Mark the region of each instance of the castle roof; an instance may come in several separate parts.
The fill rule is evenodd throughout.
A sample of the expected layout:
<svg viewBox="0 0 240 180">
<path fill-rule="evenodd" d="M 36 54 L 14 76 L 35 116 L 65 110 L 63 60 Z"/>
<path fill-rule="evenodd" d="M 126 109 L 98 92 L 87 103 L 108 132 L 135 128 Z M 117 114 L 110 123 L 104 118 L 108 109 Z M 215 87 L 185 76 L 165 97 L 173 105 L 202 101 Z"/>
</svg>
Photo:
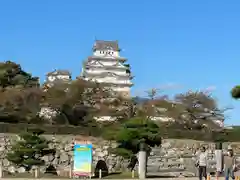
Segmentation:
<svg viewBox="0 0 240 180">
<path fill-rule="evenodd" d="M 129 74 L 128 73 L 121 75 L 118 74 L 113 72 L 107 72 L 93 73 L 85 71 L 83 74 L 84 76 L 89 77 L 120 77 L 125 79 L 126 78 L 132 79 L 134 77 Z"/>
<path fill-rule="evenodd" d="M 53 76 L 60 75 L 64 75 L 71 76 L 71 73 L 67 70 L 55 70 L 46 74 L 48 75 L 46 76 Z"/>
<path fill-rule="evenodd" d="M 119 61 L 123 62 L 127 61 L 127 58 L 122 57 L 118 57 L 110 56 L 112 57 L 106 56 L 101 56 L 103 57 L 99 56 L 96 56 L 92 55 L 94 56 L 90 56 L 86 59 L 89 60 L 96 60 L 111 61 Z"/>
<path fill-rule="evenodd" d="M 107 49 L 116 51 L 120 51 L 119 44 L 118 46 L 118 41 L 110 41 L 100 40 L 96 40 L 93 47 L 93 50 L 107 50 Z"/>
</svg>

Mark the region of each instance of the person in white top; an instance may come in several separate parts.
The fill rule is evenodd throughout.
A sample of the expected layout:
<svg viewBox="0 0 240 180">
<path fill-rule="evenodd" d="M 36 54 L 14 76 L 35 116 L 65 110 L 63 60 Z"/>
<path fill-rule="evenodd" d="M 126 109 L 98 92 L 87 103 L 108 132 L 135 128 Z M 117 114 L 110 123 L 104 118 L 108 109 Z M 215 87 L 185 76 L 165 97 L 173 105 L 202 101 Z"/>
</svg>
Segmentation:
<svg viewBox="0 0 240 180">
<path fill-rule="evenodd" d="M 206 173 L 207 169 L 206 171 L 207 167 L 206 169 L 207 165 L 207 155 L 205 147 L 201 147 L 201 151 L 198 156 L 197 159 L 196 167 L 197 165 L 199 172 L 199 180 L 203 180 L 202 179 L 203 176 L 206 180 L 207 178 L 207 171 Z"/>
</svg>

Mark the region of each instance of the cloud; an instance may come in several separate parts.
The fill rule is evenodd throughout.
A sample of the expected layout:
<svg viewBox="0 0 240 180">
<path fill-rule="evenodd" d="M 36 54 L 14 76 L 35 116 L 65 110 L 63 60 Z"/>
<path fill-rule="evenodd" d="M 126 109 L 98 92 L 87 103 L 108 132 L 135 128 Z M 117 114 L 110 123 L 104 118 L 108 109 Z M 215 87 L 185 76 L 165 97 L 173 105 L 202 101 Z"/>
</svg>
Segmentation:
<svg viewBox="0 0 240 180">
<path fill-rule="evenodd" d="M 164 90 L 175 89 L 183 88 L 183 85 L 175 83 L 168 83 L 163 85 L 162 84 L 159 88 L 160 90 Z"/>
<path fill-rule="evenodd" d="M 216 90 L 218 88 L 215 86 L 210 86 L 206 88 L 205 87 L 204 91 L 211 92 Z"/>
<path fill-rule="evenodd" d="M 133 91 L 133 94 L 137 96 L 147 96 L 147 92 L 153 90 L 151 89 L 156 89 L 157 92 L 161 94 L 161 92 L 162 92 L 175 89 L 183 88 L 183 85 L 175 83 L 172 83 L 170 82 L 165 84 L 149 87 L 151 88 L 138 88 Z"/>
</svg>

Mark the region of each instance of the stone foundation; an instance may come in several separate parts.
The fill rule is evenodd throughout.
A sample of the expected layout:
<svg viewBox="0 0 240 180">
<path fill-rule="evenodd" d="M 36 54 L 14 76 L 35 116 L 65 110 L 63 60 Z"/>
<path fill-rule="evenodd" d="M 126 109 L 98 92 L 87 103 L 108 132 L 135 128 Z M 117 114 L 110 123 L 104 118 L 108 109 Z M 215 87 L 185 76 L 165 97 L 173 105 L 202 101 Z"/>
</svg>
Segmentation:
<svg viewBox="0 0 240 180">
<path fill-rule="evenodd" d="M 195 161 L 195 155 L 199 147 L 203 145 L 207 148 L 208 156 L 208 172 L 214 172 L 216 164 L 214 154 L 215 145 L 212 143 L 208 143 L 192 140 L 162 139 L 162 147 L 157 147 L 153 148 L 148 159 L 148 170 L 147 168 L 149 174 L 160 175 L 172 176 L 176 177 L 183 176 L 187 177 L 196 175 Z M 46 163 L 45 166 L 41 167 L 40 170 L 41 172 L 45 172 L 53 167 L 59 175 L 65 176 L 69 170 L 73 162 L 73 156 L 72 145 L 76 136 L 65 135 L 67 136 L 59 136 L 45 135 L 47 139 L 52 141 L 49 147 L 56 148 L 56 152 L 55 156 L 51 156 L 53 155 L 43 157 Z M 98 161 L 102 160 L 106 162 L 109 173 L 114 172 L 125 171 L 129 161 L 108 152 L 109 147 L 113 148 L 117 146 L 116 142 L 102 140 L 104 139 L 89 137 L 79 137 L 83 140 L 87 140 L 92 142 L 93 146 L 93 164 L 92 166 L 93 172 Z M 5 134 L 0 136 L 0 159 L 2 166 L 4 170 L 13 173 L 20 173 L 25 172 L 25 168 L 18 168 L 11 164 L 5 157 L 7 152 L 10 148 L 12 143 L 17 140 L 17 135 L 11 134 Z M 240 155 L 240 142 L 238 143 L 231 143 L 235 153 Z M 225 143 L 222 147 L 226 149 L 229 143 Z"/>
<path fill-rule="evenodd" d="M 53 141 L 49 145 L 50 148 L 55 148 L 56 152 L 55 156 L 51 155 L 43 157 L 45 162 L 45 166 L 41 167 L 40 170 L 41 172 L 45 172 L 48 167 L 52 165 L 58 173 L 68 171 L 73 162 L 73 156 L 72 145 L 74 141 L 75 137 L 66 135 L 67 136 L 51 136 L 45 135 L 47 139 Z M 82 137 L 83 140 L 87 140 L 93 142 L 93 171 L 96 165 L 99 160 L 103 160 L 107 163 L 109 172 L 113 172 L 120 171 L 123 167 L 124 159 L 115 155 L 108 153 L 108 147 L 116 147 L 116 143 L 109 141 L 105 141 L 101 139 L 98 139 L 90 137 Z M 5 158 L 8 151 L 11 147 L 12 143 L 18 139 L 17 135 L 10 134 L 6 134 L 0 137 L 0 160 L 3 166 L 3 170 L 13 173 L 20 173 L 25 172 L 25 168 L 17 168 L 13 165 Z M 79 135 L 78 138 L 79 140 Z"/>
</svg>

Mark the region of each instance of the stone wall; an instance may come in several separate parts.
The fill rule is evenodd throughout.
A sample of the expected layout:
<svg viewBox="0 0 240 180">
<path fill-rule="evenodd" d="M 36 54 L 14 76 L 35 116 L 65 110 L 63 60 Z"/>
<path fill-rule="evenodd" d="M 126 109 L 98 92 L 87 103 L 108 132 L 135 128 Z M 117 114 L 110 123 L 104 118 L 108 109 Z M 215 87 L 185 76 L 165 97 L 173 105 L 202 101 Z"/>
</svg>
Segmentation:
<svg viewBox="0 0 240 180">
<path fill-rule="evenodd" d="M 216 162 L 215 157 L 215 143 L 204 142 L 186 139 L 164 139 L 161 148 L 153 148 L 149 158 L 148 159 L 148 173 L 158 174 L 177 177 L 182 176 L 186 177 L 193 176 L 197 175 L 197 168 L 195 167 L 196 159 L 196 154 L 198 153 L 201 146 L 205 146 L 207 150 L 208 156 L 208 163 L 207 168 L 209 173 L 215 173 Z M 240 156 L 240 142 L 235 142 L 231 143 L 223 143 L 223 153 L 225 154 L 229 145 L 233 148 L 235 155 L 238 157 Z M 238 165 L 240 163 L 240 158 L 237 158 Z"/>
<path fill-rule="evenodd" d="M 195 159 L 195 155 L 199 147 L 203 144 L 207 149 L 209 162 L 208 167 L 209 172 L 214 172 L 215 166 L 214 148 L 215 148 L 214 144 L 191 140 L 164 139 L 162 142 L 162 147 L 157 147 L 153 148 L 148 159 L 148 173 L 154 175 L 179 176 L 196 176 Z M 47 139 L 53 141 L 49 146 L 56 148 L 57 152 L 54 156 L 48 156 L 44 157 L 46 164 L 45 166 L 41 167 L 40 171 L 45 172 L 49 166 L 53 166 L 58 173 L 63 172 L 69 171 L 71 165 L 73 160 L 72 144 L 76 136 L 68 136 L 70 135 L 62 136 L 58 136 L 46 135 Z M 99 160 L 104 160 L 108 167 L 109 172 L 117 172 L 126 170 L 129 161 L 108 152 L 109 147 L 113 148 L 118 145 L 114 142 L 108 141 L 98 138 L 77 136 L 78 140 L 79 139 L 91 141 L 93 144 L 93 171 L 96 165 Z M 18 168 L 11 164 L 5 157 L 7 152 L 10 148 L 12 143 L 17 140 L 17 135 L 11 134 L 2 134 L 0 137 L 0 159 L 2 166 L 4 170 L 13 173 L 20 173 L 26 171 L 22 168 Z M 240 154 L 240 143 L 231 143 L 235 153 Z M 229 144 L 225 142 L 224 146 L 225 150 Z"/>
<path fill-rule="evenodd" d="M 53 142 L 49 144 L 50 148 L 56 148 L 56 153 L 53 157 L 53 155 L 42 157 L 45 161 L 45 166 L 41 167 L 40 171 L 45 172 L 48 167 L 53 166 L 55 167 L 58 173 L 65 171 L 69 171 L 71 165 L 73 161 L 73 156 L 72 145 L 76 137 L 76 136 L 68 136 L 70 135 L 62 136 L 45 135 L 47 139 Z M 123 164 L 125 164 L 124 159 L 115 155 L 108 153 L 109 147 L 116 147 L 116 143 L 110 141 L 106 141 L 102 139 L 98 139 L 91 137 L 87 137 L 77 136 L 78 140 L 79 139 L 91 141 L 93 144 L 93 168 L 94 170 L 96 165 L 99 160 L 104 160 L 108 166 L 109 172 L 115 172 L 120 170 L 124 168 Z M 11 144 L 15 142 L 18 138 L 18 136 L 13 134 L 1 134 L 0 139 L 0 160 L 2 164 L 3 170 L 13 173 L 19 173 L 26 171 L 22 168 L 17 168 L 13 165 L 5 158 L 7 153 L 11 149 Z"/>
</svg>

